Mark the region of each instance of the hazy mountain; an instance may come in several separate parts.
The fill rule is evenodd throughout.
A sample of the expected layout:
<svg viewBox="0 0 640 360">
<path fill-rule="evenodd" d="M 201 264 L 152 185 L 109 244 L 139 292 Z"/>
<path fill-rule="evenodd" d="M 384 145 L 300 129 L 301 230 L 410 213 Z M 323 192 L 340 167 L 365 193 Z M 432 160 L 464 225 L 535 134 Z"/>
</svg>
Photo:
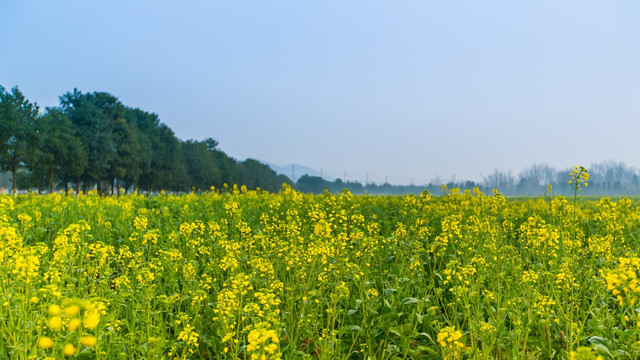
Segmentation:
<svg viewBox="0 0 640 360">
<path fill-rule="evenodd" d="M 301 176 L 305 175 L 321 177 L 328 181 L 333 181 L 337 178 L 330 176 L 328 176 L 320 171 L 308 167 L 303 165 L 295 164 L 291 164 L 283 166 L 280 166 L 264 162 L 268 166 L 279 174 L 283 174 L 293 180 L 294 182 L 298 180 Z"/>
</svg>

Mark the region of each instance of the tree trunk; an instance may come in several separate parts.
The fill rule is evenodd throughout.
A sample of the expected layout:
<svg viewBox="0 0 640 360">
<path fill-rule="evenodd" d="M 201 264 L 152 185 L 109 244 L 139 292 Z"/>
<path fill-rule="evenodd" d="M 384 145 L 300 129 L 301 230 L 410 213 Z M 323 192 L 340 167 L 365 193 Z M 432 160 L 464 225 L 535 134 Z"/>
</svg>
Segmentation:
<svg viewBox="0 0 640 360">
<path fill-rule="evenodd" d="M 54 184 L 54 167 L 52 164 L 50 174 L 50 194 L 54 193 L 53 192 Z"/>
<path fill-rule="evenodd" d="M 119 198 L 120 194 L 120 181 L 119 177 L 116 177 L 116 189 L 117 195 Z"/>
<path fill-rule="evenodd" d="M 98 195 L 101 195 L 102 193 L 101 181 L 99 178 L 97 181 L 97 189 Z"/>
<path fill-rule="evenodd" d="M 65 180 L 64 182 L 65 194 L 68 195 L 69 187 L 68 181 Z"/>
<path fill-rule="evenodd" d="M 12 172 L 13 178 L 13 195 L 16 195 L 17 191 L 17 181 L 16 177 L 17 169 L 17 165 L 14 161 Z"/>
</svg>

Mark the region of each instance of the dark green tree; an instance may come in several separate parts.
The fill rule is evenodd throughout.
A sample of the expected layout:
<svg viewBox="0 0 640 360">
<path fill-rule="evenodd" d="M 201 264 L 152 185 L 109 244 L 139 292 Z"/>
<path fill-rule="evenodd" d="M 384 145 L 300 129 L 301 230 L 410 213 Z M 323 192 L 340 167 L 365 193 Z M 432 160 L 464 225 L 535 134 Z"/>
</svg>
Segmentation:
<svg viewBox="0 0 640 360">
<path fill-rule="evenodd" d="M 87 153 L 87 165 L 82 178 L 85 184 L 92 181 L 96 183 L 99 194 L 103 192 L 102 185 L 103 181 L 108 176 L 117 155 L 117 148 L 113 132 L 113 126 L 119 117 L 123 117 L 124 107 L 115 97 L 107 93 L 101 92 L 88 93 L 84 94 L 76 89 L 63 95 L 60 99 L 63 112 L 67 115 L 76 129 L 78 135 L 82 142 Z"/>
<path fill-rule="evenodd" d="M 125 117 L 135 132 L 138 143 L 137 165 L 129 169 L 127 176 L 123 179 L 126 193 L 131 186 L 137 192 L 140 179 L 143 175 L 151 174 L 151 164 L 153 155 L 152 150 L 152 138 L 157 130 L 159 124 L 159 120 L 156 114 L 149 113 L 137 108 L 126 108 L 125 113 Z"/>
<path fill-rule="evenodd" d="M 76 134 L 75 129 L 67 144 L 67 152 L 68 157 L 61 167 L 61 177 L 65 185 L 65 191 L 68 191 L 68 183 L 71 182 L 75 183 L 76 194 L 80 194 L 80 186 L 82 175 L 84 174 L 88 164 L 88 156 L 84 144 Z"/>
<path fill-rule="evenodd" d="M 38 152 L 37 160 L 30 169 L 34 174 L 45 173 L 48 181 L 50 194 L 54 191 L 56 179 L 63 179 L 62 169 L 78 162 L 86 164 L 86 160 L 82 161 L 86 156 L 83 151 L 79 140 L 74 134 L 73 126 L 67 115 L 57 108 L 47 108 L 47 112 L 39 118 L 36 125 L 38 138 Z"/>
<path fill-rule="evenodd" d="M 237 184 L 239 179 L 236 166 L 238 165 L 235 160 L 222 151 L 215 149 L 213 152 L 213 156 L 217 167 L 219 168 L 221 175 L 220 179 L 218 183 L 214 182 L 213 186 L 218 188 L 222 188 L 224 184 Z"/>
<path fill-rule="evenodd" d="M 246 159 L 245 161 L 238 163 L 237 167 L 238 177 L 238 184 L 243 185 L 250 189 L 260 188 L 271 192 L 276 192 L 282 187 L 283 183 L 291 184 L 290 180 L 284 176 L 280 176 L 272 169 L 268 166 L 254 159 Z"/>
<path fill-rule="evenodd" d="M 16 86 L 9 93 L 0 87 L 0 124 L 2 124 L 0 139 L 2 141 L 0 157 L 0 168 L 5 171 L 10 171 L 13 179 L 13 193 L 15 194 L 17 190 L 17 172 L 30 159 L 33 154 L 32 150 L 35 142 L 35 133 L 34 129 L 39 110 L 37 104 L 29 102 Z"/>
<path fill-rule="evenodd" d="M 140 185 L 148 191 L 167 189 L 177 191 L 189 188 L 190 181 L 187 173 L 180 142 L 175 136 L 172 130 L 164 124 L 160 123 L 156 115 L 154 120 L 150 125 L 148 122 L 145 131 L 148 137 L 151 148 L 151 161 L 148 172 L 142 174 L 140 178 Z"/>
<path fill-rule="evenodd" d="M 191 185 L 196 189 L 207 190 L 213 185 L 222 181 L 220 170 L 216 165 L 213 150 L 210 145 L 206 140 L 201 142 L 193 140 L 182 141 L 182 146 L 187 172 L 191 181 Z"/>
<path fill-rule="evenodd" d="M 326 181 L 320 177 L 316 176 L 312 176 L 305 174 L 298 179 L 295 186 L 296 190 L 306 193 L 322 194 L 324 191 L 330 187 L 330 183 Z"/>
<path fill-rule="evenodd" d="M 140 146 L 135 128 L 135 124 L 129 123 L 124 117 L 119 117 L 112 121 L 112 128 L 114 142 L 117 153 L 112 162 L 109 173 L 111 178 L 115 178 L 115 187 L 118 195 L 120 195 L 120 182 L 123 178 L 132 182 L 137 175 L 137 168 L 140 162 L 139 155 Z"/>
</svg>

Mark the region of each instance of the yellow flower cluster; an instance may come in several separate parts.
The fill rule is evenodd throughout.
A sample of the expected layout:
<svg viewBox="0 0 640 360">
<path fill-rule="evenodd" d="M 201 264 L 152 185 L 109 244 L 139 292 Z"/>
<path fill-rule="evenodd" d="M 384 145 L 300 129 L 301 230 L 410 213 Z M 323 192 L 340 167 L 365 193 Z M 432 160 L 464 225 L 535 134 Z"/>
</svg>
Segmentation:
<svg viewBox="0 0 640 360">
<path fill-rule="evenodd" d="M 190 325 L 186 324 L 188 325 L 185 325 L 183 330 L 179 333 L 178 338 L 178 340 L 184 341 L 187 345 L 188 346 L 193 346 L 197 347 L 198 345 L 198 340 L 199 334 L 194 331 L 194 327 Z"/>
<path fill-rule="evenodd" d="M 67 299 L 62 302 L 62 306 L 55 304 L 49 305 L 47 310 L 49 317 L 46 323 L 47 324 L 48 334 L 39 336 L 37 342 L 37 346 L 44 350 L 48 350 L 53 349 L 56 342 L 60 343 L 62 347 L 60 349 L 64 356 L 69 357 L 75 354 L 78 349 L 76 345 L 83 345 L 89 348 L 94 348 L 97 343 L 97 337 L 89 332 L 97 329 L 100 319 L 100 312 L 103 307 L 101 304 L 92 304 L 84 300 L 72 299 Z M 69 339 L 77 339 L 77 343 L 69 342 Z M 77 334 L 71 337 L 70 334 Z"/>
<path fill-rule="evenodd" d="M 263 324 L 258 324 L 255 329 L 250 331 L 247 337 L 248 342 L 247 350 L 251 355 L 251 360 L 280 359 L 282 355 L 278 352 L 279 344 L 279 339 L 277 334 L 275 331 L 264 328 Z"/>
<path fill-rule="evenodd" d="M 587 169 L 582 166 L 575 166 L 569 174 L 571 180 L 569 180 L 569 184 L 575 184 L 577 186 L 577 190 L 582 190 L 582 184 L 586 187 L 588 186 L 589 174 Z"/>
<path fill-rule="evenodd" d="M 460 358 L 465 350 L 465 346 L 460 340 L 462 339 L 463 335 L 461 331 L 457 330 L 453 327 L 445 327 L 440 330 L 437 336 L 437 342 L 442 348 L 443 353 L 445 358 L 448 359 Z"/>
<path fill-rule="evenodd" d="M 537 272 L 533 270 L 528 270 L 524 272 L 522 276 L 522 282 L 525 283 L 536 283 L 538 280 L 539 276 Z"/>
<path fill-rule="evenodd" d="M 635 257 L 631 258 L 620 257 L 619 260 L 619 264 L 616 268 L 608 270 L 603 273 L 607 288 L 616 298 L 617 301 L 620 306 L 624 306 L 626 300 L 630 306 L 635 306 L 640 295 L 640 285 L 638 279 L 637 272 L 640 268 L 640 258 Z"/>
<path fill-rule="evenodd" d="M 570 360 L 604 360 L 603 356 L 597 355 L 597 357 L 593 349 L 586 347 L 580 347 L 575 351 L 571 351 L 570 356 Z"/>
</svg>

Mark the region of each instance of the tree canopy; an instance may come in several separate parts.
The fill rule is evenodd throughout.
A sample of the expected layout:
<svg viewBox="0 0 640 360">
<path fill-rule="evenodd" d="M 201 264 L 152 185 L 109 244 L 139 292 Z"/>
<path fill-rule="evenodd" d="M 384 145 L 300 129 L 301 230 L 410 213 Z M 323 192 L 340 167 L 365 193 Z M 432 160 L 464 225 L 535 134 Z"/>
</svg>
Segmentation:
<svg viewBox="0 0 640 360">
<path fill-rule="evenodd" d="M 278 175 L 266 165 L 250 158 L 240 163 L 219 149 L 217 140 L 210 138 L 201 141 L 191 139 L 184 141 L 178 139 L 172 129 L 160 121 L 158 115 L 122 104 L 115 95 L 104 92 L 81 92 L 77 88 L 60 96 L 59 106 L 46 108 L 41 114 L 36 103 L 31 103 L 15 86 L 10 92 L 0 85 L 0 169 L 11 174 L 13 190 L 34 188 L 52 192 L 58 189 L 68 190 L 70 183 L 74 185 L 77 192 L 95 189 L 102 194 L 119 194 L 121 188 L 126 192 L 140 189 L 148 192 L 165 190 L 176 191 L 208 190 L 213 187 L 221 188 L 226 184 L 243 185 L 250 189 L 259 188 L 273 192 L 279 191 L 283 183 L 292 183 L 284 175 Z"/>
</svg>

